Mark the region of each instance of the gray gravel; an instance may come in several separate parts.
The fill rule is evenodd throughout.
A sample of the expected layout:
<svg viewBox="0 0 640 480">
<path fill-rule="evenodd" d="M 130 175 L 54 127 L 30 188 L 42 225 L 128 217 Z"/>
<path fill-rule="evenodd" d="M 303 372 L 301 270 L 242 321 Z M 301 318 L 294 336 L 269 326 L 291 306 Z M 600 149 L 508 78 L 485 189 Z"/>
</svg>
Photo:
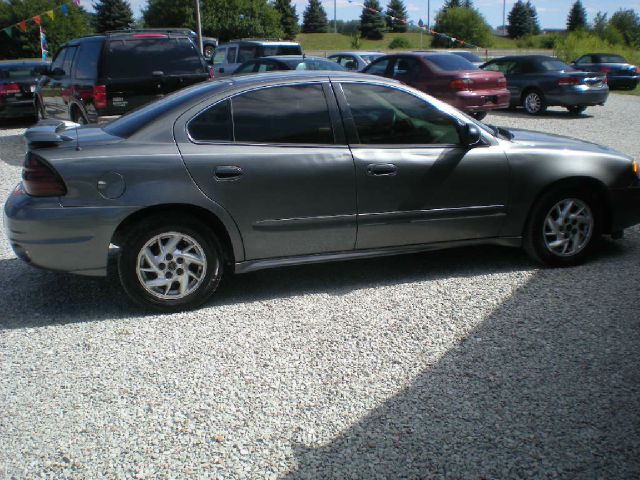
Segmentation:
<svg viewBox="0 0 640 480">
<path fill-rule="evenodd" d="M 32 269 L 14 258 L 4 237 L 0 238 L 0 460 L 0 478 L 510 478 L 640 478 L 640 306 L 639 301 L 640 229 L 635 227 L 619 242 L 606 241 L 598 257 L 583 267 L 558 270 L 538 270 L 518 249 L 474 248 L 374 260 L 265 271 L 226 279 L 218 295 L 201 311 L 171 315 L 149 315 L 130 305 L 115 279 L 90 279 Z M 539 119 L 508 111 L 489 115 L 487 122 L 566 134 L 606 144 L 640 158 L 640 98 L 613 95 L 605 107 L 590 109 L 577 120 L 556 109 Z M 0 128 L 0 196 L 5 197 L 20 177 L 22 128 Z"/>
</svg>

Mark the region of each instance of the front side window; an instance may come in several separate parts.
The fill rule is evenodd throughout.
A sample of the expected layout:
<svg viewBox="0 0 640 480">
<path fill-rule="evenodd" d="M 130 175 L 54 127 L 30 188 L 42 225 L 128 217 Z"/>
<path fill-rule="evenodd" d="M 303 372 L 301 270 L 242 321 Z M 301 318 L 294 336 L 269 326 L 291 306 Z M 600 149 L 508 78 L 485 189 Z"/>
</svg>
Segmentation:
<svg viewBox="0 0 640 480">
<path fill-rule="evenodd" d="M 73 61 L 76 55 L 78 48 L 76 47 L 69 47 L 64 61 L 63 68 L 65 75 L 70 75 Z"/>
<path fill-rule="evenodd" d="M 407 93 L 391 88 L 381 86 L 349 83 L 343 83 L 342 87 L 356 126 L 360 144 L 385 144 L 389 145 L 406 144 L 422 145 L 426 144 L 439 145 L 456 145 L 460 144 L 457 121 L 421 99 Z"/>
<path fill-rule="evenodd" d="M 62 48 L 57 54 L 51 66 L 51 71 L 58 69 L 62 70 L 63 68 L 64 63 L 66 55 L 69 49 L 67 48 Z"/>
<path fill-rule="evenodd" d="M 232 97 L 232 105 L 235 142 L 266 143 L 334 144 L 334 138 L 327 104 L 321 84 L 265 88 Z"/>
<path fill-rule="evenodd" d="M 385 59 L 374 62 L 367 68 L 366 73 L 376 75 L 383 76 L 387 69 L 390 59 Z"/>
<path fill-rule="evenodd" d="M 231 47 L 233 48 L 228 48 L 227 53 L 226 59 L 226 63 L 230 63 L 231 64 L 236 63 L 236 56 L 237 48 L 235 47 Z"/>
<path fill-rule="evenodd" d="M 188 128 L 189 134 L 193 140 L 200 141 L 224 141 L 229 142 L 233 140 L 230 100 L 227 99 L 214 105 L 198 115 L 190 122 Z"/>
<path fill-rule="evenodd" d="M 247 61 L 251 60 L 257 57 L 257 46 L 241 46 L 239 49 L 238 59 L 237 62 L 239 63 L 243 63 Z"/>
<path fill-rule="evenodd" d="M 585 55 L 577 60 L 576 63 L 576 64 L 581 65 L 592 63 L 591 58 L 591 56 L 587 55 Z"/>
<path fill-rule="evenodd" d="M 397 76 L 412 76 L 419 72 L 419 65 L 417 61 L 413 59 L 409 58 L 398 58 L 394 66 L 393 73 L 394 77 Z"/>
</svg>

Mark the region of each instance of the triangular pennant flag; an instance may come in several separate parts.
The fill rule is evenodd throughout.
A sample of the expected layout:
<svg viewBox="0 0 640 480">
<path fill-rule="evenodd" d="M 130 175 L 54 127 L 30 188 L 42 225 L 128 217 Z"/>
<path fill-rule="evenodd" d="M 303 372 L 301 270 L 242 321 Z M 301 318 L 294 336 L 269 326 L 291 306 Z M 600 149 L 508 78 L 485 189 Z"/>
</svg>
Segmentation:
<svg viewBox="0 0 640 480">
<path fill-rule="evenodd" d="M 27 30 L 26 21 L 24 20 L 20 22 L 19 21 L 18 25 L 20 29 L 24 32 L 28 31 Z"/>
<path fill-rule="evenodd" d="M 38 25 L 41 25 L 41 17 L 38 15 L 33 17 L 33 21 Z"/>
<path fill-rule="evenodd" d="M 55 17 L 55 15 L 54 10 L 50 10 L 45 13 L 53 20 Z"/>
<path fill-rule="evenodd" d="M 65 16 L 68 15 L 69 11 L 69 8 L 67 4 L 64 4 L 60 6 L 60 10 L 62 11 Z"/>
<path fill-rule="evenodd" d="M 11 26 L 3 29 L 4 32 L 11 38 L 12 38 L 12 28 Z"/>
<path fill-rule="evenodd" d="M 73 0 L 73 3 L 78 7 L 80 7 L 80 0 Z"/>
</svg>

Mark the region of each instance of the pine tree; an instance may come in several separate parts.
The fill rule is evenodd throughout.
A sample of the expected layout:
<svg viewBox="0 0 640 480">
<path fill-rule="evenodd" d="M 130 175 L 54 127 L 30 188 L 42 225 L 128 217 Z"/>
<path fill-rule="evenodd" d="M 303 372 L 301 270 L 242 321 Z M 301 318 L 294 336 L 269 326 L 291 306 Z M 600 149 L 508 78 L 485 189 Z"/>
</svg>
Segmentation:
<svg viewBox="0 0 640 480">
<path fill-rule="evenodd" d="M 529 0 L 525 3 L 525 8 L 527 9 L 529 18 L 529 25 L 528 34 L 533 35 L 538 35 L 541 31 L 536 9 L 534 5 Z"/>
<path fill-rule="evenodd" d="M 305 33 L 326 33 L 328 28 L 327 14 L 319 0 L 310 0 L 303 14 L 303 22 L 302 31 Z"/>
<path fill-rule="evenodd" d="M 296 6 L 291 3 L 291 0 L 275 0 L 273 5 L 276 11 L 280 12 L 280 21 L 281 27 L 287 39 L 294 39 L 296 35 L 299 31 L 298 18 L 296 11 Z"/>
<path fill-rule="evenodd" d="M 566 25 L 568 31 L 574 31 L 580 29 L 587 29 L 587 14 L 586 10 L 582 4 L 580 0 L 576 0 L 571 9 L 568 16 Z"/>
<path fill-rule="evenodd" d="M 408 16 L 404 2 L 401 0 L 390 0 L 386 12 L 387 18 L 386 16 L 387 28 L 393 32 L 407 32 L 407 25 L 406 21 Z M 390 17 L 395 17 L 395 21 Z M 401 22 L 400 20 L 404 20 L 406 22 Z"/>
<path fill-rule="evenodd" d="M 507 29 L 508 33 L 511 38 L 519 38 L 528 34 L 530 29 L 530 15 L 526 5 L 520 0 L 518 0 L 513 6 L 508 16 L 508 25 Z"/>
<path fill-rule="evenodd" d="M 593 20 L 592 25 L 593 30 L 600 38 L 604 39 L 605 35 L 605 30 L 608 24 L 607 17 L 607 12 L 603 13 L 598 11 Z"/>
<path fill-rule="evenodd" d="M 98 0 L 93 6 L 95 13 L 95 28 L 97 32 L 103 32 L 111 30 L 118 30 L 130 28 L 134 23 L 132 10 L 129 4 L 126 0 Z"/>
<path fill-rule="evenodd" d="M 382 7 L 378 1 L 379 0 L 365 0 L 360 19 L 360 32 L 362 37 L 373 40 L 378 40 L 383 38 L 386 25 L 385 18 L 379 13 L 382 11 Z"/>
<path fill-rule="evenodd" d="M 441 12 L 446 12 L 448 9 L 453 8 L 459 8 L 463 6 L 462 1 L 460 0 L 446 0 L 443 6 L 440 11 Z"/>
</svg>

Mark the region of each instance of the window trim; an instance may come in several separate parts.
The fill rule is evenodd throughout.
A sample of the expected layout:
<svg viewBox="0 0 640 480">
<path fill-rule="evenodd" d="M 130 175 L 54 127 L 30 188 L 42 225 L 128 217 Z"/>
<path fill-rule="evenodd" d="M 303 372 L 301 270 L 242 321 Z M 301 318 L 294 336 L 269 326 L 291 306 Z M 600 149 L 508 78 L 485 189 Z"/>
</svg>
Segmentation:
<svg viewBox="0 0 640 480">
<path fill-rule="evenodd" d="M 372 82 L 366 82 L 350 80 L 339 80 L 332 84 L 335 92 L 339 107 L 345 126 L 345 131 L 347 134 L 347 143 L 350 147 L 393 150 L 394 149 L 430 148 L 434 149 L 451 148 L 467 148 L 460 144 L 379 144 L 361 143 L 355 122 L 345 94 L 342 88 L 342 84 L 357 84 L 387 88 L 398 91 L 402 93 L 410 95 L 423 102 L 450 118 L 460 125 L 461 120 L 447 112 L 444 111 L 412 92 L 391 84 Z M 482 147 L 491 146 L 481 134 Z M 351 139 L 357 139 L 357 142 L 352 142 Z"/>
<path fill-rule="evenodd" d="M 310 147 L 317 148 L 344 148 L 347 144 L 343 135 L 337 130 L 336 119 L 337 114 L 339 118 L 339 112 L 336 104 L 335 111 L 332 111 L 332 102 L 327 93 L 327 87 L 331 89 L 330 82 L 328 81 L 307 81 L 296 83 L 280 83 L 269 85 L 256 86 L 233 93 L 205 106 L 192 115 L 184 124 L 184 132 L 189 142 L 196 145 L 224 145 L 247 146 L 268 146 L 289 147 L 306 148 Z M 293 86 L 305 86 L 308 85 L 320 85 L 327 106 L 327 110 L 329 114 L 329 121 L 332 131 L 334 139 L 334 144 L 300 143 L 280 143 L 258 142 L 239 142 L 235 140 L 235 127 L 233 105 L 232 99 L 237 96 L 261 90 L 273 88 Z M 205 111 L 226 100 L 230 101 L 233 141 L 217 140 L 197 140 L 192 138 L 189 131 L 189 126 L 193 120 Z"/>
</svg>

